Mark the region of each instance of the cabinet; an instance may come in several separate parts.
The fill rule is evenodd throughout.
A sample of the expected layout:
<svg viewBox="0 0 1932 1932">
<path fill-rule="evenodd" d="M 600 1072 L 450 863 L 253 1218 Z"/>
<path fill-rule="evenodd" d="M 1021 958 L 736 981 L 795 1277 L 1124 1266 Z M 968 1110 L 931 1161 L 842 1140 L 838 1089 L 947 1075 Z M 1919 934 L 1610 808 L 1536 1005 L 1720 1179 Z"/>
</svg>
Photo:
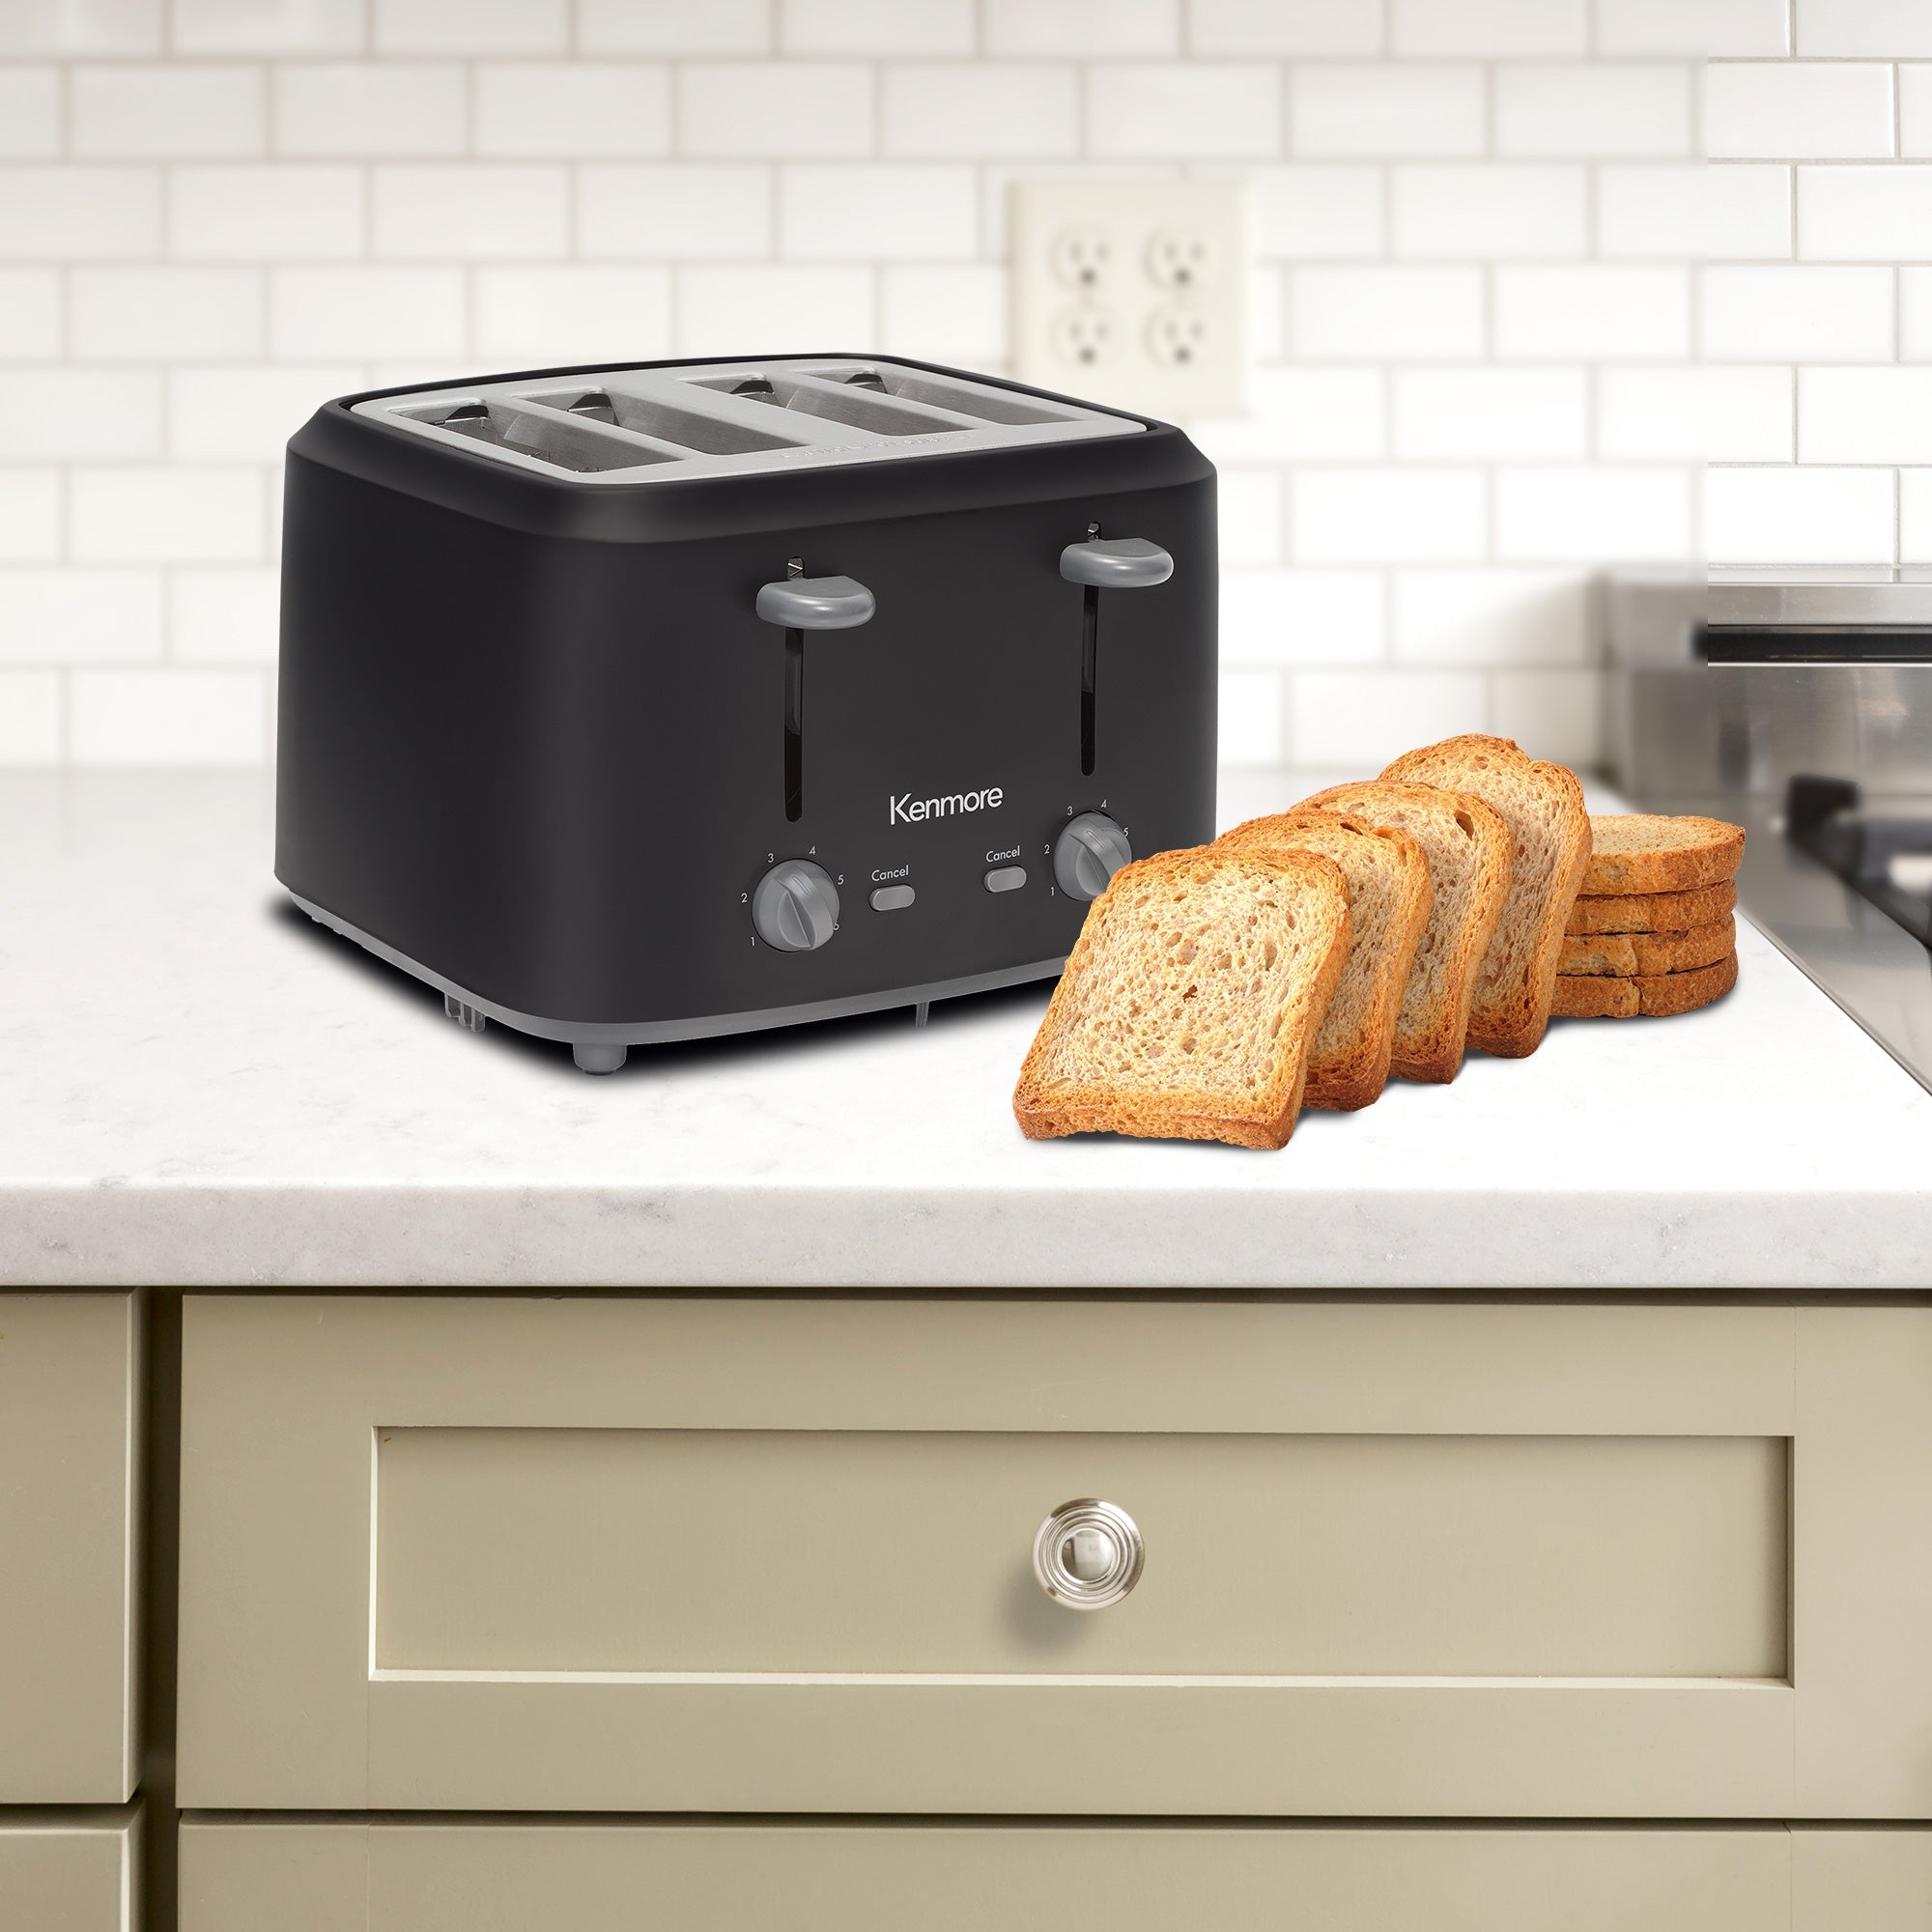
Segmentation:
<svg viewBox="0 0 1932 1932">
<path fill-rule="evenodd" d="M 138 1883 L 140 1813 L 136 1805 L 112 1808 L 13 1812 L 0 1816 L 0 1925 L 27 1932 L 139 1932 L 141 1918 Z"/>
</svg>

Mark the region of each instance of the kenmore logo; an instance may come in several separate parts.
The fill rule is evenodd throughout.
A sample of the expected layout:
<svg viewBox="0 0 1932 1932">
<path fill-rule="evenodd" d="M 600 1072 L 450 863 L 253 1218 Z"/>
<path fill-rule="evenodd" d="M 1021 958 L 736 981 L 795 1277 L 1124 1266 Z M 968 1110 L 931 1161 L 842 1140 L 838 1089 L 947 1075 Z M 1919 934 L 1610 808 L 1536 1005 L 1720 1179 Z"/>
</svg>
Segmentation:
<svg viewBox="0 0 1932 1932">
<path fill-rule="evenodd" d="M 910 794 L 890 798 L 889 824 L 910 823 L 999 808 L 1004 803 L 1003 787 L 991 786 L 974 791 L 918 800 Z"/>
</svg>

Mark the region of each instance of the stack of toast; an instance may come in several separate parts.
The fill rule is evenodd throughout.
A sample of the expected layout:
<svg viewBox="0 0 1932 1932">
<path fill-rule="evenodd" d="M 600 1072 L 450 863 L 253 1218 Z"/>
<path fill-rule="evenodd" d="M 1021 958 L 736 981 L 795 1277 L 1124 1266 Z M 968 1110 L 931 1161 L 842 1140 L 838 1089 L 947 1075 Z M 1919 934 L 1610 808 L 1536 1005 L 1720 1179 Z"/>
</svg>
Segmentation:
<svg viewBox="0 0 1932 1932">
<path fill-rule="evenodd" d="M 1629 918 L 1629 907 L 1672 889 L 1646 885 L 1660 852 L 1717 850 L 1713 839 L 1657 833 L 1683 821 L 1646 821 L 1634 839 L 1605 819 L 1599 873 L 1579 781 L 1563 766 L 1533 760 L 1507 739 L 1470 734 L 1406 753 L 1376 780 L 1330 788 L 1287 811 L 1244 823 L 1209 844 L 1126 865 L 1092 907 L 1020 1074 L 1013 1111 L 1030 1139 L 1102 1130 L 1277 1149 L 1287 1143 L 1302 1105 L 1349 1111 L 1374 1103 L 1390 1076 L 1439 1083 L 1454 1079 L 1467 1044 L 1509 1058 L 1534 1052 L 1553 1011 L 1599 1009 L 1564 986 L 1609 979 L 1640 988 L 1646 978 L 1691 976 L 1690 930 L 1663 932 L 1610 923 L 1577 933 L 1576 917 Z M 1591 883 L 1625 905 L 1623 914 L 1577 914 Z M 1669 860 L 1664 875 L 1714 862 Z"/>
<path fill-rule="evenodd" d="M 1668 1016 L 1695 1010 L 1727 993 L 1736 981 L 1734 878 L 1743 855 L 1744 832 L 1736 826 L 1707 818 L 1632 814 L 1591 818 L 1593 857 L 1567 925 L 1552 1011 L 1568 1017 Z"/>
</svg>

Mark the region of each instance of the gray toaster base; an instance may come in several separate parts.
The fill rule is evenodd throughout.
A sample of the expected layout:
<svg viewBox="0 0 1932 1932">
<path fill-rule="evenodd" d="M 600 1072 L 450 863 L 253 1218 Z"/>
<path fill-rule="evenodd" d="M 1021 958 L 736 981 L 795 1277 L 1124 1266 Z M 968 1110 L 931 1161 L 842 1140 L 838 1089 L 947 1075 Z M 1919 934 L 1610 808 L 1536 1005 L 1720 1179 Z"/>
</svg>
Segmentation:
<svg viewBox="0 0 1932 1932">
<path fill-rule="evenodd" d="M 919 985 L 781 1008 L 661 1022 L 568 1022 L 522 1012 L 486 1000 L 406 955 L 324 908 L 292 892 L 289 896 L 303 913 L 388 963 L 443 992 L 449 1014 L 478 1032 L 485 1017 L 537 1037 L 571 1043 L 578 1065 L 586 1072 L 612 1072 L 623 1065 L 628 1046 L 680 1042 L 907 1007 L 923 1009 L 930 1003 L 1057 977 L 1065 965 L 1063 957 Z"/>
</svg>

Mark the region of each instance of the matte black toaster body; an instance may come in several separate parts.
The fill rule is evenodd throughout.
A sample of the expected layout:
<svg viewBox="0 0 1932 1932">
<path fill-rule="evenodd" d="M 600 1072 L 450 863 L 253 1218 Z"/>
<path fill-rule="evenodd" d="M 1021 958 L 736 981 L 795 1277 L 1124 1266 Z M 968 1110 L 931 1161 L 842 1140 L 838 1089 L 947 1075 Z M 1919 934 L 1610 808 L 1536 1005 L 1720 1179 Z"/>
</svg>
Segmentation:
<svg viewBox="0 0 1932 1932">
<path fill-rule="evenodd" d="M 452 1013 L 571 1042 L 588 1069 L 615 1067 L 625 1048 L 924 1001 L 1057 974 L 1093 898 L 1123 857 L 1200 842 L 1212 835 L 1216 679 L 1214 473 L 1178 429 L 991 380 L 907 362 L 824 355 L 555 372 L 345 398 L 323 407 L 289 444 L 281 621 L 276 874 L 305 910 L 443 991 Z"/>
</svg>

